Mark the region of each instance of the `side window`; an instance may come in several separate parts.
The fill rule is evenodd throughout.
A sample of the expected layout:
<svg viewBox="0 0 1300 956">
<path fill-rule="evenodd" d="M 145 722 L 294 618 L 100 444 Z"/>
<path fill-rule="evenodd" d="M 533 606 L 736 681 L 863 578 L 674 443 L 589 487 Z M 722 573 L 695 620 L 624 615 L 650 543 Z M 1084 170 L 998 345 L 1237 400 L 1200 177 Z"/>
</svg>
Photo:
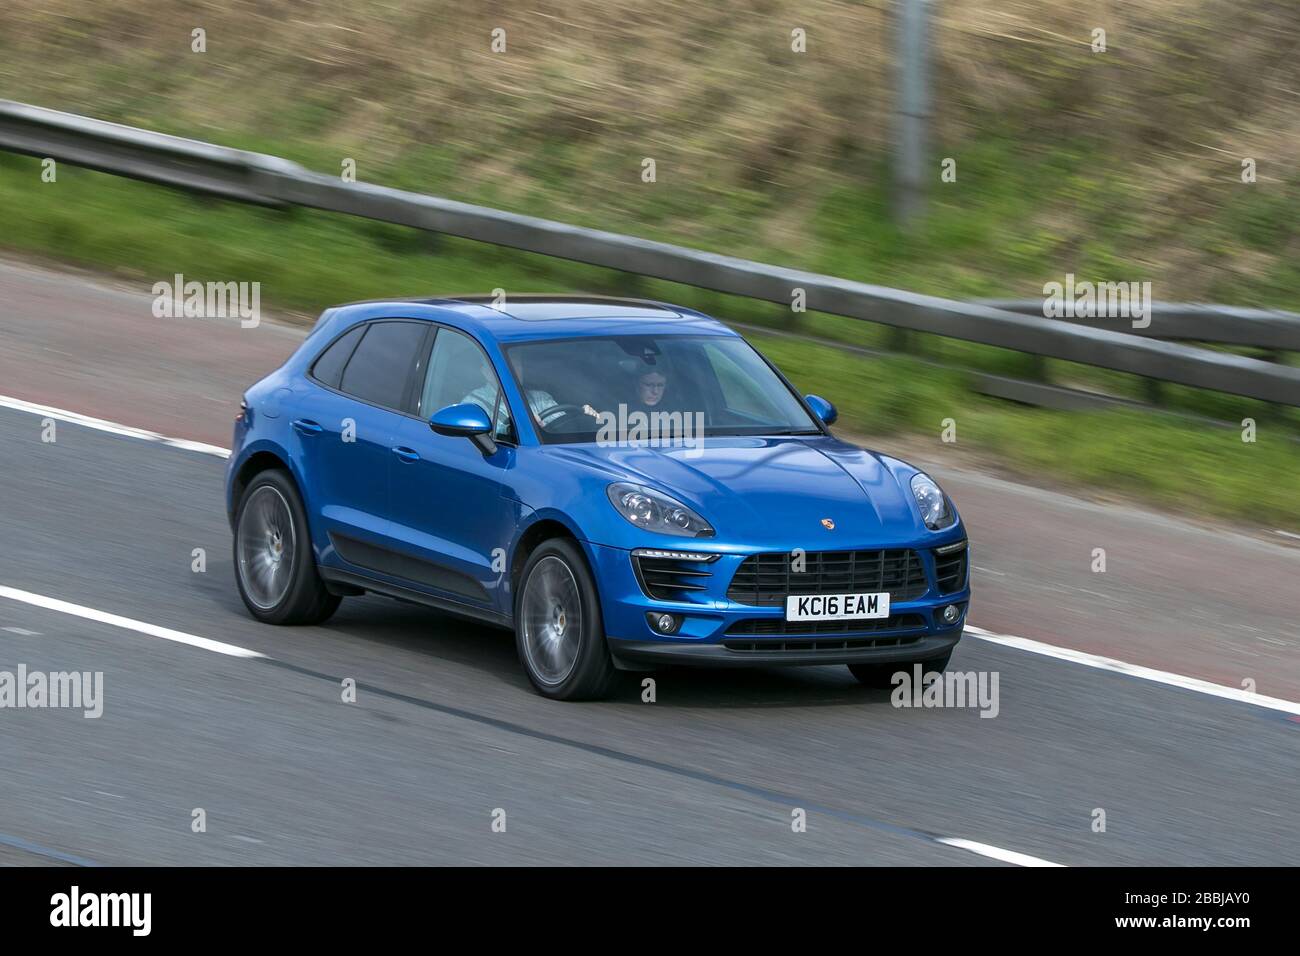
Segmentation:
<svg viewBox="0 0 1300 956">
<path fill-rule="evenodd" d="M 401 411 L 409 375 L 425 336 L 428 325 L 418 322 L 382 321 L 369 324 L 364 336 L 344 369 L 339 387 L 343 391 L 364 401 Z"/>
<path fill-rule="evenodd" d="M 332 344 L 317 358 L 312 369 L 313 376 L 323 384 L 338 389 L 344 368 L 357 343 L 365 332 L 365 326 L 357 326 L 347 332 Z"/>
<path fill-rule="evenodd" d="M 501 440 L 514 440 L 508 409 L 496 374 L 485 352 L 471 337 L 443 326 L 437 331 L 420 400 L 419 415 L 429 417 L 439 410 L 450 405 L 470 403 L 479 404 L 494 423 L 494 437 Z"/>
</svg>

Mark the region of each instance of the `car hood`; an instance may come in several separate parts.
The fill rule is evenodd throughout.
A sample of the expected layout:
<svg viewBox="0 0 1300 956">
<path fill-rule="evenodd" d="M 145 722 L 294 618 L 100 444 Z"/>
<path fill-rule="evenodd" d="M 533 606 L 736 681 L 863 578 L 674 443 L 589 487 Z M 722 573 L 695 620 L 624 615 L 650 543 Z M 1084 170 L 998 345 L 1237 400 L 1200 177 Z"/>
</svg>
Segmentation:
<svg viewBox="0 0 1300 956">
<path fill-rule="evenodd" d="M 916 469 L 825 435 L 813 437 L 752 437 L 708 438 L 702 448 L 644 447 L 552 446 L 604 473 L 612 480 L 634 481 L 667 492 L 697 510 L 715 528 L 719 545 L 762 546 L 786 551 L 797 547 L 819 550 L 924 542 L 929 533 L 924 527 L 907 483 Z M 833 522 L 833 529 L 824 526 L 823 518 Z"/>
</svg>

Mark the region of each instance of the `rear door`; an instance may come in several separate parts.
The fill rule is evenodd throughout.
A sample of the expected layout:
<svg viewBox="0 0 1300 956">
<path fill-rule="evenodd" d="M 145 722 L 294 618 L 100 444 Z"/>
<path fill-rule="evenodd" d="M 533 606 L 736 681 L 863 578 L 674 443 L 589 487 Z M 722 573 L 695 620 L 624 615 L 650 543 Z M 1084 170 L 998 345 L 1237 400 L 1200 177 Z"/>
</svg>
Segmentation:
<svg viewBox="0 0 1300 956">
<path fill-rule="evenodd" d="M 309 377 L 314 385 L 296 409 L 293 424 L 311 491 L 309 503 L 316 527 L 329 538 L 326 543 L 353 565 L 359 548 L 385 545 L 389 523 L 389 472 L 393 434 L 408 405 L 423 347 L 433 327 L 429 323 L 406 320 L 377 320 L 358 326 L 339 337 L 314 363 Z"/>
</svg>

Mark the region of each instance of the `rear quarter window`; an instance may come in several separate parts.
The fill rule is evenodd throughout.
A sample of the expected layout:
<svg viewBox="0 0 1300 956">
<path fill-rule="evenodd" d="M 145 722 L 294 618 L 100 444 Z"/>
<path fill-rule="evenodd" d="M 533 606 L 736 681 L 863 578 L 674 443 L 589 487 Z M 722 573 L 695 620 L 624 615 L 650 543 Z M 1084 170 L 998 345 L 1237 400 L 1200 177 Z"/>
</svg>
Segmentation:
<svg viewBox="0 0 1300 956">
<path fill-rule="evenodd" d="M 344 368 L 365 331 L 365 326 L 359 326 L 350 330 L 325 349 L 315 362 L 312 369 L 312 375 L 323 384 L 335 389 L 339 388 Z"/>
</svg>

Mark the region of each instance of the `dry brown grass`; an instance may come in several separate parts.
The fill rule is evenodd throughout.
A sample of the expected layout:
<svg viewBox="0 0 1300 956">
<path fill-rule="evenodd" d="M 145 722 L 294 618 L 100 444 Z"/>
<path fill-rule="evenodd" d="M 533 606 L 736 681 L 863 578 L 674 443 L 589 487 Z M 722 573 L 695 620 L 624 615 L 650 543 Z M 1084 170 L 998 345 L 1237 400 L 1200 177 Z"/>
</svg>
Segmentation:
<svg viewBox="0 0 1300 956">
<path fill-rule="evenodd" d="M 128 122 L 336 147 L 365 168 L 394 168 L 408 150 L 426 144 L 455 147 L 460 157 L 452 193 L 465 183 L 522 202 L 534 185 L 539 152 L 568 142 L 564 170 L 544 184 L 550 212 L 637 208 L 620 198 L 637 187 L 641 158 L 655 157 L 661 177 L 683 186 L 690 203 L 712 203 L 745 191 L 789 200 L 753 231 L 771 241 L 798 243 L 817 199 L 831 184 L 872 176 L 867 158 L 886 150 L 890 135 L 892 2 L 681 0 L 531 0 L 525 3 L 397 0 L 7 0 L 0 7 L 0 95 Z M 1198 257 L 1180 246 L 1177 223 L 1215 214 L 1222 200 L 1215 188 L 1236 181 L 1242 155 L 1257 158 L 1261 182 L 1292 179 L 1300 141 L 1300 3 L 1279 0 L 942 0 L 936 31 L 935 140 L 945 156 L 992 130 L 1013 132 L 1029 149 L 1079 138 L 1102 142 L 1103 161 L 1122 171 L 1145 210 L 1169 228 L 1152 228 L 1151 256 L 1196 267 Z M 208 53 L 190 53 L 190 30 L 207 29 Z M 508 53 L 490 52 L 490 31 L 507 29 Z M 808 53 L 791 53 L 790 30 L 807 30 Z M 1091 52 L 1091 29 L 1107 31 L 1108 53 Z M 690 239 L 689 216 L 674 231 Z"/>
<path fill-rule="evenodd" d="M 7 91 L 94 112 L 170 111 L 179 119 L 271 133 L 291 100 L 303 96 L 333 106 L 319 133 L 392 136 L 398 142 L 450 135 L 477 141 L 503 134 L 629 138 L 641 153 L 688 144 L 696 157 L 725 157 L 741 171 L 761 178 L 791 155 L 817 166 L 846 148 L 880 147 L 889 129 L 892 4 L 888 2 L 629 2 L 625 0 L 532 0 L 526 3 L 458 3 L 433 0 L 9 0 L 0 9 L 0 77 Z M 1072 135 L 1094 123 L 1114 124 L 1140 143 L 1194 155 L 1198 138 L 1215 147 L 1254 137 L 1266 146 L 1296 136 L 1300 5 L 1286 0 L 948 0 L 938 6 L 936 103 L 941 141 L 953 141 L 995 118 L 1012 119 L 1037 135 Z M 190 29 L 206 28 L 210 51 L 201 56 L 189 52 Z M 796 56 L 788 46 L 792 27 L 808 30 L 808 53 Z M 1109 51 L 1099 56 L 1088 47 L 1093 26 L 1107 29 Z M 489 52 L 490 30 L 507 29 L 508 54 Z"/>
</svg>

